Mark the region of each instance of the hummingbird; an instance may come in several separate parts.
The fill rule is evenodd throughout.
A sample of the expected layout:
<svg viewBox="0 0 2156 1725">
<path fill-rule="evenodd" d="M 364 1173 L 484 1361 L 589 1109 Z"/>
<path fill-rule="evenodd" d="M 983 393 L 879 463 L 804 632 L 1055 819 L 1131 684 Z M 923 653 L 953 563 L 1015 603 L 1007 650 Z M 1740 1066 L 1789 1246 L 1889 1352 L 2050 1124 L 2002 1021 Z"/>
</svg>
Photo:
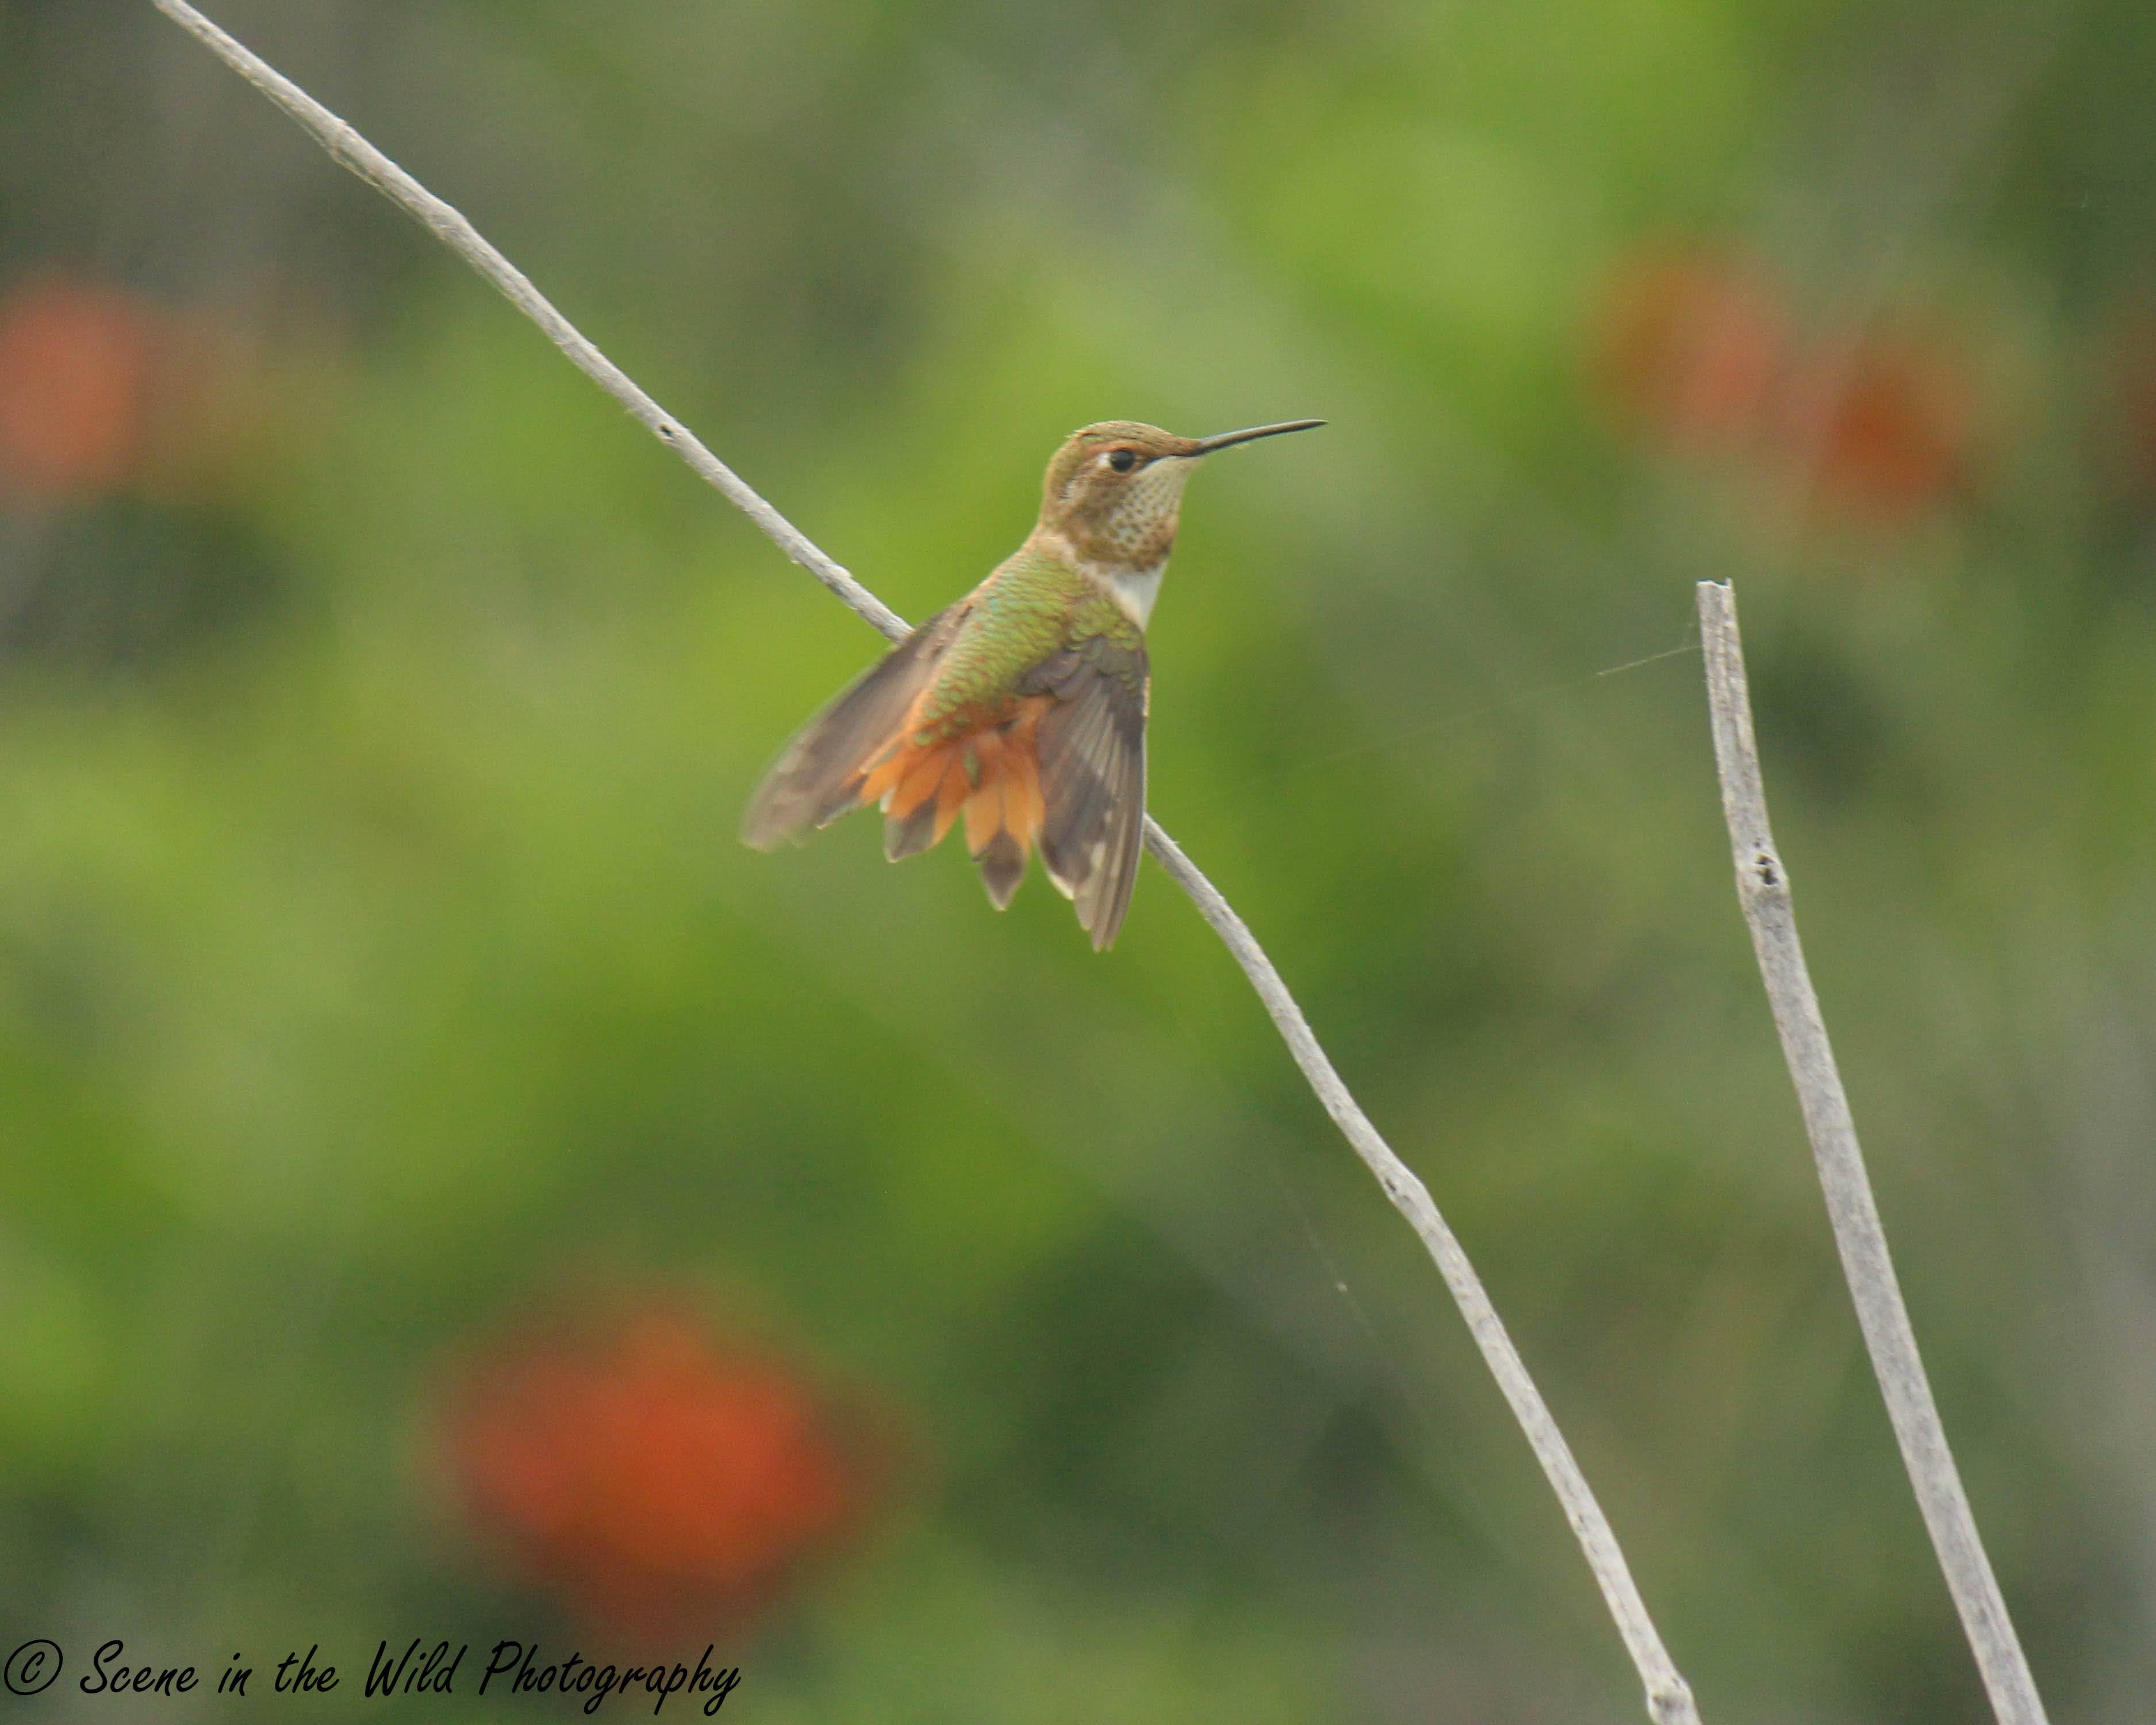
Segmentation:
<svg viewBox="0 0 2156 1725">
<path fill-rule="evenodd" d="M 885 814 L 885 855 L 897 861 L 937 845 L 963 814 L 967 847 L 998 910 L 1011 902 L 1036 844 L 1050 881 L 1070 899 L 1096 952 L 1113 942 L 1132 896 L 1143 827 L 1150 673 L 1144 636 L 1176 534 L 1183 489 L 1200 459 L 1233 445 L 1323 424 L 1305 418 L 1193 439 L 1135 421 L 1102 421 L 1073 432 L 1046 467 L 1040 519 L 1024 542 L 963 598 L 924 621 L 804 725 L 784 749 L 747 805 L 741 834 L 746 845 L 765 850 L 873 803 Z"/>
</svg>

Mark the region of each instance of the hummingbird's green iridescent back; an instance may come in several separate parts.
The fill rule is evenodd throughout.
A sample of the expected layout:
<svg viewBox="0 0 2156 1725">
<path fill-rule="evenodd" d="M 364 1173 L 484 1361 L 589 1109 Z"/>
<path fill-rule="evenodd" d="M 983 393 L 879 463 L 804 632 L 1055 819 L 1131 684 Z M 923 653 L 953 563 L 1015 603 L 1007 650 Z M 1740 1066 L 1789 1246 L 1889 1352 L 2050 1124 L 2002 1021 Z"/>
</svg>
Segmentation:
<svg viewBox="0 0 2156 1725">
<path fill-rule="evenodd" d="M 765 849 L 873 802 L 886 813 L 886 854 L 895 860 L 937 844 L 960 816 L 992 901 L 1007 906 L 1036 842 L 1050 879 L 1072 901 L 1096 949 L 1110 945 L 1123 920 L 1135 880 L 1143 824 L 1149 670 L 1143 634 L 1175 536 L 1182 491 L 1196 459 L 1226 444 L 1317 424 L 1306 420 L 1191 440 L 1135 422 L 1106 422 L 1072 434 L 1047 468 L 1040 516 L 1029 540 L 965 598 L 923 623 L 800 731 L 766 777 L 744 816 L 743 840 Z"/>
<path fill-rule="evenodd" d="M 992 717 L 1003 717 L 1022 694 L 1040 692 L 1027 686 L 1029 676 L 1060 652 L 1098 639 L 1120 654 L 1133 655 L 1142 681 L 1143 630 L 1091 579 L 1064 559 L 1029 542 L 988 577 L 966 603 L 966 613 L 922 701 L 916 744 L 947 739 Z"/>
</svg>

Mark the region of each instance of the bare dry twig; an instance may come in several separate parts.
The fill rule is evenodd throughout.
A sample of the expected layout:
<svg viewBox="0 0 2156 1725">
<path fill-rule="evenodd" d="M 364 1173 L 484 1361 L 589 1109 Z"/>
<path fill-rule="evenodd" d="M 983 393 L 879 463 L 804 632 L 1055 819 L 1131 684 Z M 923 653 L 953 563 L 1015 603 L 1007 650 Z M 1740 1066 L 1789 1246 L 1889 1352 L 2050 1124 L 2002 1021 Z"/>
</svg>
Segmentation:
<svg viewBox="0 0 2156 1725">
<path fill-rule="evenodd" d="M 1154 856 L 1196 904 L 1242 967 L 1318 1098 L 1429 1250 L 1563 1507 L 1645 1688 L 1648 1712 L 1656 1725 L 1699 1725 L 1696 1704 L 1653 1626 L 1614 1533 L 1467 1257 L 1420 1181 L 1390 1148 L 1345 1086 L 1265 952 L 1218 891 L 1157 823 L 1147 818 L 1145 839 Z M 584 337 L 458 210 L 430 193 L 349 126 L 182 0 L 151 0 L 152 4 L 204 44 L 313 136 L 336 159 L 418 220 L 542 328 L 568 358 L 752 520 L 788 556 L 824 583 L 853 611 L 893 640 L 907 632 L 905 622 L 810 542 Z"/>
<path fill-rule="evenodd" d="M 2000 1725 L 2046 1725 L 2044 1710 L 1977 1530 L 1924 1371 L 1795 926 L 1789 880 L 1768 827 L 1732 590 L 1708 581 L 1697 585 L 1697 603 L 1722 796 L 1742 906 L 1814 1153 L 1837 1247 L 1882 1396 L 1925 1522 Z"/>
</svg>

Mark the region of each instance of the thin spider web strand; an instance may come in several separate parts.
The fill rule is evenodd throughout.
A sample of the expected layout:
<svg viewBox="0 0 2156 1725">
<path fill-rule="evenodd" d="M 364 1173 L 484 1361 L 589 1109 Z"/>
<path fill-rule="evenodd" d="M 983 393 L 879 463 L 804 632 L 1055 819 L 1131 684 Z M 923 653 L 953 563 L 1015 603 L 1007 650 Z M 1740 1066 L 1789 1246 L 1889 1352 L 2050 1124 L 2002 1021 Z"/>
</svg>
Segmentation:
<svg viewBox="0 0 2156 1725">
<path fill-rule="evenodd" d="M 1268 773 L 1260 774 L 1237 786 L 1224 787 L 1194 799 L 1183 799 L 1178 804 L 1184 813 L 1207 809 L 1231 797 L 1245 795 L 1294 776 L 1348 760 L 1389 752 L 1399 746 L 1454 731 L 1480 720 L 1583 689 L 1599 680 L 1699 650 L 1697 639 L 1642 657 L 1436 719 L 1394 730 L 1383 737 L 1304 757 Z"/>
</svg>

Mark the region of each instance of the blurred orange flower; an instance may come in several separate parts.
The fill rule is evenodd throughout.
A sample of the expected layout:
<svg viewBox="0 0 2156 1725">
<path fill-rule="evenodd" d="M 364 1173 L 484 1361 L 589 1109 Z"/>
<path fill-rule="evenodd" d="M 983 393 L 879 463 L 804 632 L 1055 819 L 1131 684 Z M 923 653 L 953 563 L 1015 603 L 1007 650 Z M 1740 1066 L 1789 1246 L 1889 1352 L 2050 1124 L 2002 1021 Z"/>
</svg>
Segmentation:
<svg viewBox="0 0 2156 1725">
<path fill-rule="evenodd" d="M 2156 493 L 2156 314 L 2138 307 L 2123 319 L 2110 343 L 2112 364 L 2108 468 L 2113 481 L 2141 499 Z"/>
<path fill-rule="evenodd" d="M 96 494 L 116 486 L 129 470 L 142 440 L 158 340 L 156 315 L 132 293 L 92 283 L 49 275 L 23 282 L 0 300 L 0 496 L 60 501 Z"/>
<path fill-rule="evenodd" d="M 732 1348 L 680 1307 L 660 1303 L 591 1326 L 553 1325 L 516 1335 L 457 1371 L 441 1405 L 444 1455 L 471 1522 L 503 1547 L 515 1571 L 598 1627 L 650 1643 L 737 1625 L 777 1597 L 801 1560 L 856 1527 L 873 1491 L 858 1460 L 839 1441 L 821 1399 L 787 1363 Z"/>
<path fill-rule="evenodd" d="M 1591 333 L 1590 367 L 1604 395 L 1627 420 L 1671 444 L 1683 447 L 1720 446 L 1756 432 L 1788 364 L 1789 324 L 1776 295 L 1758 272 L 1731 256 L 1709 248 L 1644 253 L 1623 262 L 1604 286 Z"/>
<path fill-rule="evenodd" d="M 0 295 L 0 505 L 64 506 L 120 491 L 160 501 L 218 494 L 234 473 L 271 454 L 290 418 L 263 347 L 235 320 L 217 313 L 169 307 L 130 290 L 90 279 L 50 272 L 24 279 Z"/>
<path fill-rule="evenodd" d="M 1964 369 L 1944 345 L 1913 336 L 1873 336 L 1815 360 L 1791 392 L 1783 419 L 1782 450 L 1819 501 L 1854 515 L 1880 520 L 1907 517 L 1944 501 L 1966 472 L 1974 440 L 1974 410 Z"/>
</svg>

